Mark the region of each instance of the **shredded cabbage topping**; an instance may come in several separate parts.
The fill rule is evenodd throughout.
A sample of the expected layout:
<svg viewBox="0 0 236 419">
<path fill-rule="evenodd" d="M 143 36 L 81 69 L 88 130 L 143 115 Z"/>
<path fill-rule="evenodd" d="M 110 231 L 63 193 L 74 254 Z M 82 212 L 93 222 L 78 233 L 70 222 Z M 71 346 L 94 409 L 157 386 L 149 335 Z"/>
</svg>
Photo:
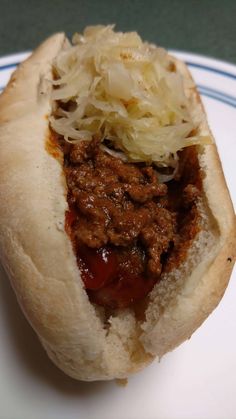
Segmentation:
<svg viewBox="0 0 236 419">
<path fill-rule="evenodd" d="M 197 144 L 206 144 L 211 142 L 210 137 L 195 135 L 197 128 L 188 110 L 189 104 L 184 92 L 182 77 L 177 71 L 171 58 L 164 49 L 143 42 L 136 32 L 126 33 L 114 32 L 113 26 L 92 26 L 85 29 L 83 35 L 75 34 L 72 41 L 72 45 L 68 44 L 59 54 L 54 63 L 54 69 L 55 77 L 52 98 L 56 103 L 54 113 L 50 120 L 52 128 L 70 142 L 79 142 L 83 140 L 90 140 L 95 136 L 101 139 L 103 149 L 118 157 L 128 161 L 154 163 L 160 167 L 177 167 L 177 152 L 185 147 Z M 107 147 L 105 140 L 109 140 L 111 147 Z"/>
</svg>

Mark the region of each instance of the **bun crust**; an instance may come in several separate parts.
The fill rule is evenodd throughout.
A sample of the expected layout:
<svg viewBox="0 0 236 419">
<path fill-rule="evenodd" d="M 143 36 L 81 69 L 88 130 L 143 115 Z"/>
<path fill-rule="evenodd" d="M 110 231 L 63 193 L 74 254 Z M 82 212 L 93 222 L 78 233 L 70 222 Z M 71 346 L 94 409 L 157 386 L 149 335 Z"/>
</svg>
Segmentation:
<svg viewBox="0 0 236 419">
<path fill-rule="evenodd" d="M 10 279 L 21 307 L 53 362 L 66 373 L 74 378 L 87 381 L 123 378 L 141 369 L 156 357 L 160 357 L 189 337 L 216 306 L 222 297 L 228 282 L 235 258 L 236 236 L 235 217 L 215 145 L 199 148 L 199 163 L 204 174 L 203 185 L 203 199 L 199 207 L 203 222 L 203 229 L 189 251 L 187 260 L 181 268 L 166 276 L 152 291 L 144 320 L 137 320 L 131 308 L 115 312 L 105 323 L 103 310 L 98 309 L 91 304 L 84 289 L 71 243 L 64 229 L 65 213 L 67 209 L 66 186 L 61 162 L 48 153 L 45 145 L 49 135 L 48 116 L 51 112 L 51 97 L 52 61 L 67 41 L 64 34 L 56 34 L 44 42 L 15 72 L 0 99 L 0 201 L 0 255 L 2 263 Z M 201 134 L 210 134 L 201 102 L 186 66 L 175 59 L 176 66 L 185 78 L 185 90 L 191 101 L 191 111 L 194 118 L 199 121 Z"/>
</svg>

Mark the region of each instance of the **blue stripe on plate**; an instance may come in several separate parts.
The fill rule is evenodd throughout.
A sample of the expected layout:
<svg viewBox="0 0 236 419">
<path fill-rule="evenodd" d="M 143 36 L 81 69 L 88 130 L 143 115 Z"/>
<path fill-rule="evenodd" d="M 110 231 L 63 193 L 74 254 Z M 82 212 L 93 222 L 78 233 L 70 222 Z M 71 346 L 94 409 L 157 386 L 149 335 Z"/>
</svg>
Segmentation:
<svg viewBox="0 0 236 419">
<path fill-rule="evenodd" d="M 232 73 L 217 69 L 213 67 L 208 66 L 200 64 L 187 61 L 186 62 L 186 63 L 188 66 L 197 68 L 208 71 L 218 74 L 219 74 L 225 77 L 231 78 L 235 80 L 236 80 L 236 75 Z"/>
<path fill-rule="evenodd" d="M 232 104 L 236 104 L 236 97 L 229 95 L 223 92 L 216 89 L 214 89 L 210 87 L 198 84 L 198 89 L 201 89 L 206 91 L 211 94 L 218 95 L 220 97 L 224 97 L 222 98 L 229 100 L 227 101 L 234 103 Z"/>
<path fill-rule="evenodd" d="M 201 95 L 206 96 L 219 101 L 235 108 L 236 106 L 236 98 L 233 97 L 225 94 L 217 90 L 210 88 L 204 86 L 198 85 L 198 89 Z"/>
<path fill-rule="evenodd" d="M 16 62 L 16 63 L 9 64 L 0 66 L 0 71 L 11 69 L 16 67 L 20 62 Z"/>
<path fill-rule="evenodd" d="M 206 90 L 200 88 L 198 89 L 201 96 L 205 96 L 230 106 L 234 108 L 236 108 L 236 103 L 233 103 L 227 100 L 228 99 L 223 97 L 225 96 L 219 96 L 212 93 Z"/>
</svg>

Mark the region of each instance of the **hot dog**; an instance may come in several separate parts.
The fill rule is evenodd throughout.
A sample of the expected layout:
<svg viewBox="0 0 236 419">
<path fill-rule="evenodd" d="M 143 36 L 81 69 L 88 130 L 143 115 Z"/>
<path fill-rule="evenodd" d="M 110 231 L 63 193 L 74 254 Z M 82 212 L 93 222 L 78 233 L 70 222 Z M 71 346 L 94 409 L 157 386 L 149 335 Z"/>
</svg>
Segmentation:
<svg viewBox="0 0 236 419">
<path fill-rule="evenodd" d="M 235 217 L 216 148 L 199 95 L 185 64 L 168 55 L 164 50 L 142 42 L 136 33 L 115 33 L 112 26 L 87 27 L 83 35 L 74 35 L 72 46 L 63 33 L 55 34 L 47 40 L 17 69 L 0 98 L 0 197 L 0 256 L 22 309 L 52 361 L 67 374 L 79 380 L 104 380 L 126 377 L 146 366 L 156 357 L 160 357 L 190 337 L 216 306 L 224 294 L 234 262 L 236 234 Z"/>
</svg>

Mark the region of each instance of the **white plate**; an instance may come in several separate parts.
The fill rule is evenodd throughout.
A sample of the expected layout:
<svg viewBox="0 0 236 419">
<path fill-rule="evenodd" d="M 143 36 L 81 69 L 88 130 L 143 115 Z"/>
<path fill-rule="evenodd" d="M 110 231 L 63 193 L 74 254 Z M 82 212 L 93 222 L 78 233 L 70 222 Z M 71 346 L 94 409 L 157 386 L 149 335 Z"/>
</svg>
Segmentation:
<svg viewBox="0 0 236 419">
<path fill-rule="evenodd" d="M 227 419 L 236 419 L 236 337 L 235 330 L 236 308 L 236 271 L 232 276 L 230 284 L 220 305 L 190 340 L 163 358 L 160 364 L 155 362 L 142 372 L 131 378 L 124 389 L 113 382 L 103 383 L 79 383 L 67 377 L 51 364 L 19 309 L 14 295 L 2 270 L 0 274 L 0 417 L 4 419 L 121 419 Z M 174 53 L 187 62 L 200 89 L 211 127 L 217 142 L 225 173 L 234 204 L 236 206 L 236 170 L 235 165 L 236 143 L 236 66 L 205 57 L 179 52 Z M 3 88 L 17 63 L 27 56 L 27 52 L 6 57 L 0 59 L 0 87 Z"/>
</svg>

